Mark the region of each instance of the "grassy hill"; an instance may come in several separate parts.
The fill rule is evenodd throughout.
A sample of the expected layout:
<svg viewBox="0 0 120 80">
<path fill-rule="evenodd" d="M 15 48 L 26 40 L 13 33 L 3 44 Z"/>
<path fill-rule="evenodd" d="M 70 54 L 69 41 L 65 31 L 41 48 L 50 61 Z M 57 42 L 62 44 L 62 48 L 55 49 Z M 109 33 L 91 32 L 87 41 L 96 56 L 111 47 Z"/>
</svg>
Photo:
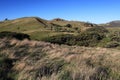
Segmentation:
<svg viewBox="0 0 120 80">
<path fill-rule="evenodd" d="M 91 23 L 86 22 L 74 21 L 70 21 L 58 18 L 51 20 L 46 20 L 36 17 L 23 17 L 25 18 L 20 18 L 12 20 L 8 20 L 2 21 L 0 23 L 0 32 L 7 31 L 15 32 L 20 33 L 28 34 L 32 40 L 46 41 L 48 42 L 57 43 L 73 45 L 85 46 L 89 46 L 94 47 L 92 46 L 107 47 L 118 47 L 119 49 L 120 43 L 120 28 L 112 27 L 107 27 L 103 25 L 99 25 Z M 103 28 L 106 27 L 107 29 Z M 106 30 L 108 29 L 109 31 Z M 64 37 L 61 36 L 66 36 Z M 68 38 L 64 38 L 66 37 L 67 37 Z"/>
<path fill-rule="evenodd" d="M 18 30 L 22 32 L 23 31 L 24 32 L 25 31 L 32 30 L 36 29 L 35 30 L 39 28 L 42 28 L 40 29 L 45 28 L 43 27 L 50 25 L 46 23 L 48 22 L 46 20 L 35 17 L 26 17 L 24 18 L 20 18 L 13 20 L 9 20 L 1 22 L 0 21 L 0 25 L 1 31 L 6 30 L 11 30 L 12 32 L 13 28 L 16 32 Z M 41 21 L 41 22 L 40 23 L 40 21 Z"/>
<path fill-rule="evenodd" d="M 45 37 L 54 36 L 52 35 L 61 34 L 76 34 L 87 29 L 94 26 L 97 26 L 90 23 L 81 22 L 75 21 L 70 21 L 62 20 L 64 21 L 53 19 L 55 20 L 46 20 L 36 17 L 25 17 L 23 18 L 19 18 L 14 20 L 10 20 L 2 21 L 0 23 L 0 32 L 5 31 L 11 31 L 29 34 L 30 35 L 32 39 L 39 40 L 43 39 Z"/>
<path fill-rule="evenodd" d="M 112 21 L 105 24 L 102 24 L 106 27 L 120 27 L 120 20 L 114 20 L 116 21 Z"/>
</svg>

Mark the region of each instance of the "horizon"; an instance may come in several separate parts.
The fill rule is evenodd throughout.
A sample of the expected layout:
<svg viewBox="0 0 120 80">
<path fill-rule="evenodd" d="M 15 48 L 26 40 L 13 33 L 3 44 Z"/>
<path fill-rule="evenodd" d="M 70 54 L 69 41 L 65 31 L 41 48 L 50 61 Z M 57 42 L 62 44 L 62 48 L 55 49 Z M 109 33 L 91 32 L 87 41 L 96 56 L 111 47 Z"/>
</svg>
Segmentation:
<svg viewBox="0 0 120 80">
<path fill-rule="evenodd" d="M 2 9 L 2 11 L 0 15 L 0 21 L 4 20 L 6 18 L 10 19 L 8 20 L 15 19 L 23 17 L 29 17 L 34 16 L 42 18 L 47 20 L 51 20 L 55 18 L 61 18 L 66 20 L 79 21 L 89 22 L 98 24 L 105 23 L 116 20 L 120 20 L 120 14 L 119 16 L 120 11 L 119 10 L 120 6 L 119 3 L 120 1 L 118 0 L 1 0 L 0 6 Z"/>
<path fill-rule="evenodd" d="M 57 17 L 57 18 L 55 18 L 51 19 L 47 19 L 36 16 L 26 16 L 28 17 L 25 16 L 23 17 L 14 18 L 10 19 L 6 18 L 2 20 L 0 20 L 1 21 L 5 21 L 6 19 L 9 20 L 14 20 L 22 18 L 40 18 L 44 20 L 49 20 L 47 21 L 53 20 L 59 18 L 60 19 L 62 19 L 68 21 L 73 21 L 84 22 L 88 23 L 87 22 L 89 23 L 96 24 L 106 24 L 113 21 L 120 21 L 120 20 L 113 20 L 106 22 L 100 23 L 96 23 L 87 21 L 75 20 L 69 20 Z"/>
</svg>

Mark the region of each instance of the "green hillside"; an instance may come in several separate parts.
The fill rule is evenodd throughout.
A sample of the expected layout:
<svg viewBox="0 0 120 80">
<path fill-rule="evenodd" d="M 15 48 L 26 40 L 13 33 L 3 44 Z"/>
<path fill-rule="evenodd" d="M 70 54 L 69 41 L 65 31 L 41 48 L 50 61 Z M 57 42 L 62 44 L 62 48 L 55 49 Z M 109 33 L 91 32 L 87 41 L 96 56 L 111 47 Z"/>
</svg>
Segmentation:
<svg viewBox="0 0 120 80">
<path fill-rule="evenodd" d="M 82 22 L 72 21 L 61 21 L 57 20 L 59 21 L 53 20 L 46 20 L 36 17 L 23 17 L 25 18 L 14 19 L 16 20 L 11 20 L 1 21 L 0 24 L 0 32 L 5 31 L 9 31 L 16 32 L 25 33 L 30 35 L 32 39 L 41 40 L 42 38 L 52 36 L 58 34 L 75 34 L 81 32 L 81 30 L 84 30 L 90 27 L 94 27 L 92 26 L 94 25 Z M 69 26 L 70 24 L 70 28 Z"/>
</svg>

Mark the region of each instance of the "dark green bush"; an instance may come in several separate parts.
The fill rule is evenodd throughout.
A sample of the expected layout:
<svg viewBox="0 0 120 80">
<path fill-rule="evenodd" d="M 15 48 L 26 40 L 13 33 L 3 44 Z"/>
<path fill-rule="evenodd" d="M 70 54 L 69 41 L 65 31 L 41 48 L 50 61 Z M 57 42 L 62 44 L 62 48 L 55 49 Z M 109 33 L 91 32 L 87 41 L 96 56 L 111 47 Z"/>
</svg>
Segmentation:
<svg viewBox="0 0 120 80">
<path fill-rule="evenodd" d="M 26 38 L 26 39 L 30 39 L 30 36 L 28 34 L 20 33 L 12 32 L 6 31 L 2 31 L 4 32 L 0 32 L 0 38 L 6 38 L 4 37 L 11 38 L 15 38 L 19 40 L 22 40 Z"/>
<path fill-rule="evenodd" d="M 109 35 L 109 37 L 111 40 L 112 41 L 120 42 L 120 31 L 115 31 Z"/>
<path fill-rule="evenodd" d="M 94 27 L 89 29 L 88 29 L 85 31 L 76 36 L 68 34 L 64 34 L 60 35 L 52 36 L 48 38 L 47 38 L 43 40 L 48 42 L 60 44 L 74 45 L 85 46 L 89 46 L 94 47 L 92 46 L 97 46 L 97 45 L 102 39 L 106 37 L 106 34 L 103 34 L 108 32 L 108 30 L 103 27 Z"/>
<path fill-rule="evenodd" d="M 96 46 L 98 44 L 96 43 L 100 43 L 98 42 L 104 38 L 104 35 L 102 34 L 100 34 L 96 32 L 84 32 L 79 35 L 77 36 L 76 37 L 75 39 L 77 40 L 75 40 L 77 45 L 84 46 Z"/>
<path fill-rule="evenodd" d="M 119 46 L 120 44 L 120 32 L 118 31 L 113 31 L 115 32 L 111 32 L 107 33 L 107 35 L 99 44 L 99 46 L 109 48 L 115 48 Z"/>
<path fill-rule="evenodd" d="M 13 77 L 15 76 L 11 76 L 12 72 L 11 73 L 11 69 L 13 66 L 13 61 L 15 60 L 11 59 L 8 59 L 10 58 L 0 56 L 0 80 L 14 80 Z"/>
<path fill-rule="evenodd" d="M 120 46 L 120 44 L 117 42 L 109 42 L 104 46 L 107 48 L 114 48 Z"/>
<path fill-rule="evenodd" d="M 76 36 L 68 34 L 59 35 L 53 36 L 45 39 L 43 40 L 49 42 L 53 43 L 62 44 L 73 45 L 86 46 L 96 46 L 98 42 L 104 38 L 104 36 L 105 35 L 94 32 L 84 32 Z"/>
<path fill-rule="evenodd" d="M 85 31 L 90 32 L 104 33 L 108 33 L 109 32 L 106 28 L 99 26 L 91 28 L 90 28 Z"/>
<path fill-rule="evenodd" d="M 66 26 L 65 24 L 65 27 L 72 28 L 72 25 L 71 24 L 67 24 Z"/>
<path fill-rule="evenodd" d="M 74 27 L 75 30 L 79 30 L 79 28 L 78 27 Z"/>
<path fill-rule="evenodd" d="M 120 42 L 120 37 L 115 36 L 111 38 L 111 41 L 115 41 Z"/>
<path fill-rule="evenodd" d="M 70 41 L 71 43 L 74 39 L 74 36 L 69 34 L 61 34 L 63 35 L 59 35 L 53 36 L 45 39 L 43 40 L 49 42 L 53 43 L 62 44 L 66 44 L 70 45 L 71 44 Z"/>
</svg>

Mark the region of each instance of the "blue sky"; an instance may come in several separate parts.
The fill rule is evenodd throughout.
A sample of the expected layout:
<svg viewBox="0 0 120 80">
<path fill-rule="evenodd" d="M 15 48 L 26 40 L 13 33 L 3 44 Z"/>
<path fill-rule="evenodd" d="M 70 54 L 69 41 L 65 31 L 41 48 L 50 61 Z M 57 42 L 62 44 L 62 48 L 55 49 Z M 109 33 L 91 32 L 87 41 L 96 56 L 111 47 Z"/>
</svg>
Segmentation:
<svg viewBox="0 0 120 80">
<path fill-rule="evenodd" d="M 94 23 L 103 23 L 108 22 L 114 20 L 120 20 L 120 0 L 0 0 L 0 9 L 1 7 L 0 16 L 0 20 L 4 20 L 5 18 L 12 19 L 23 17 L 27 17 L 36 16 L 49 20 L 55 18 L 61 18 L 69 20 L 86 21 L 88 21 Z"/>
</svg>

